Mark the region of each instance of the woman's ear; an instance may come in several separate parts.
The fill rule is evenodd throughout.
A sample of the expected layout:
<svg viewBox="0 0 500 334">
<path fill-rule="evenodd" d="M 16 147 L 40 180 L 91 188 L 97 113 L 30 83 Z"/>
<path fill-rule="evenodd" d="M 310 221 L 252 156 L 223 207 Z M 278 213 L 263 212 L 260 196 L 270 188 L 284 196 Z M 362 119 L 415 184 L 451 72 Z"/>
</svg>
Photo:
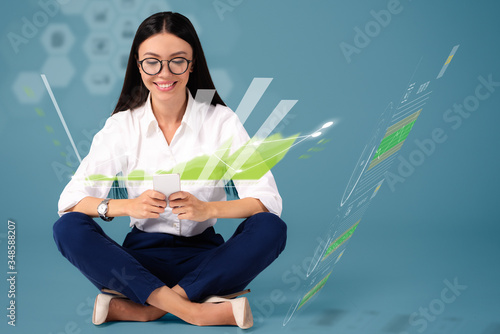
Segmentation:
<svg viewBox="0 0 500 334">
<path fill-rule="evenodd" d="M 190 64 L 190 68 L 189 72 L 192 73 L 194 69 L 195 64 L 195 60 L 193 60 Z"/>
<path fill-rule="evenodd" d="M 138 60 L 138 58 L 136 54 L 134 57 L 138 68 L 140 72 L 141 67 L 140 69 L 141 66 Z"/>
</svg>

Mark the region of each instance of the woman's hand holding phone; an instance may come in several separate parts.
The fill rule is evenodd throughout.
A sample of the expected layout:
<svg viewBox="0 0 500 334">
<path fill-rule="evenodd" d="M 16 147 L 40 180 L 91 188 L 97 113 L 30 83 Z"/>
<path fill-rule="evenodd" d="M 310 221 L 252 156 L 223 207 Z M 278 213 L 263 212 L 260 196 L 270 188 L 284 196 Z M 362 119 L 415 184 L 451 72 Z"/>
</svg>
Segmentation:
<svg viewBox="0 0 500 334">
<path fill-rule="evenodd" d="M 166 196 L 162 193 L 151 189 L 146 191 L 136 198 L 132 199 L 127 207 L 129 216 L 140 219 L 151 218 L 159 218 L 160 213 L 163 213 L 167 204 L 166 201 Z"/>
</svg>

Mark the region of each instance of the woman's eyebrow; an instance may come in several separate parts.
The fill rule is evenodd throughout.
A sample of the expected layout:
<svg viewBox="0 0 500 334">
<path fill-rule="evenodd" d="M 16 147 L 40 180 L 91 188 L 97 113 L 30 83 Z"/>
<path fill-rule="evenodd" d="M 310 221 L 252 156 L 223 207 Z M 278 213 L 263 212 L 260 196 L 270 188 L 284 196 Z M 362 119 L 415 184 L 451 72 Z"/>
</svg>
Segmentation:
<svg viewBox="0 0 500 334">
<path fill-rule="evenodd" d="M 158 57 L 161 57 L 157 54 L 152 52 L 147 52 L 143 54 L 145 55 L 143 56 L 150 55 Z"/>
<path fill-rule="evenodd" d="M 174 56 L 181 55 L 181 54 L 185 55 L 188 53 L 184 51 L 179 51 L 174 53 L 173 53 L 169 56 Z"/>
<path fill-rule="evenodd" d="M 184 51 L 177 51 L 179 52 L 172 53 L 170 56 L 184 55 L 185 55 L 188 53 Z M 144 56 L 150 55 L 153 56 L 160 58 L 161 56 L 153 52 L 148 52 L 144 53 Z"/>
</svg>

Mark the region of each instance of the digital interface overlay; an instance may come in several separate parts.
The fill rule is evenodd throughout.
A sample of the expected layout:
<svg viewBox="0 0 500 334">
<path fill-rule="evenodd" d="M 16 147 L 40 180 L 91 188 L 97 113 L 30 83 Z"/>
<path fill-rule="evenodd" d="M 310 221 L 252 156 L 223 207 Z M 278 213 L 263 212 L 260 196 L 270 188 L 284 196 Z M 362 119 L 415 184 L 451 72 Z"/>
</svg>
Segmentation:
<svg viewBox="0 0 500 334">
<path fill-rule="evenodd" d="M 431 81 L 417 76 L 418 70 L 421 65 L 422 58 L 419 62 L 405 89 L 401 98 L 397 104 L 391 102 L 382 113 L 376 123 L 375 128 L 354 169 L 345 190 L 339 206 L 337 215 L 330 224 L 327 231 L 321 236 L 326 236 L 326 242 L 320 244 L 315 251 L 307 273 L 307 278 L 301 284 L 296 301 L 292 303 L 282 325 L 285 326 L 316 297 L 332 275 L 333 269 L 342 256 L 350 239 L 361 221 L 372 200 L 376 196 L 384 181 L 385 175 L 392 165 L 415 123 L 432 94 L 433 81 L 440 79 L 445 73 L 460 45 L 455 45 L 440 69 L 436 78 Z M 432 62 L 429 66 L 436 66 L 436 62 Z"/>
</svg>

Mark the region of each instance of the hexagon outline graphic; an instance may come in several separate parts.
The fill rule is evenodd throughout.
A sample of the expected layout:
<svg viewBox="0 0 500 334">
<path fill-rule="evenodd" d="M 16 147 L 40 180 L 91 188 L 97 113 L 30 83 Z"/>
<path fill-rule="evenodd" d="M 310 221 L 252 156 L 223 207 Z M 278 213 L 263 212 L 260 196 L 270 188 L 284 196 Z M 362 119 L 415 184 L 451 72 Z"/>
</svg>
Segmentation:
<svg viewBox="0 0 500 334">
<path fill-rule="evenodd" d="M 123 79 L 125 75 L 127 65 L 130 52 L 130 50 L 125 48 L 120 48 L 113 57 L 111 63 L 111 67 L 112 66 L 118 78 L 119 78 Z"/>
<path fill-rule="evenodd" d="M 113 40 L 113 36 L 108 32 L 91 32 L 87 37 L 83 45 L 83 49 L 87 56 L 91 61 L 102 61 L 109 60 L 114 52 L 115 44 Z"/>
<path fill-rule="evenodd" d="M 63 23 L 51 23 L 46 28 L 41 36 L 41 42 L 46 51 L 50 54 L 59 55 L 63 55 L 68 53 L 75 42 L 75 38 L 68 25 Z"/>
<path fill-rule="evenodd" d="M 41 73 L 46 75 L 47 79 L 52 87 L 66 87 L 71 81 L 75 74 L 75 69 L 69 58 L 66 56 L 50 56 L 45 62 L 42 68 Z"/>
<path fill-rule="evenodd" d="M 116 76 L 110 67 L 103 64 L 91 64 L 87 69 L 83 77 L 83 81 L 88 91 L 93 95 L 104 95 L 110 93 L 113 88 L 116 81 Z"/>
<path fill-rule="evenodd" d="M 112 3 L 103 1 L 94 0 L 87 6 L 84 12 L 83 16 L 85 21 L 91 30 L 97 29 L 100 30 L 110 28 L 114 20 L 116 13 Z"/>
<path fill-rule="evenodd" d="M 130 48 L 132 44 L 136 31 L 140 24 L 136 17 L 129 15 L 125 15 L 120 17 L 119 17 L 113 25 L 112 29 L 112 33 L 114 38 L 118 43 L 118 44 L 126 46 Z"/>
<path fill-rule="evenodd" d="M 20 72 L 16 77 L 12 86 L 13 91 L 19 102 L 25 104 L 35 104 L 39 102 L 43 97 L 45 92 L 45 88 L 42 80 L 39 73 L 31 71 L 26 71 L 24 72 Z"/>
</svg>

